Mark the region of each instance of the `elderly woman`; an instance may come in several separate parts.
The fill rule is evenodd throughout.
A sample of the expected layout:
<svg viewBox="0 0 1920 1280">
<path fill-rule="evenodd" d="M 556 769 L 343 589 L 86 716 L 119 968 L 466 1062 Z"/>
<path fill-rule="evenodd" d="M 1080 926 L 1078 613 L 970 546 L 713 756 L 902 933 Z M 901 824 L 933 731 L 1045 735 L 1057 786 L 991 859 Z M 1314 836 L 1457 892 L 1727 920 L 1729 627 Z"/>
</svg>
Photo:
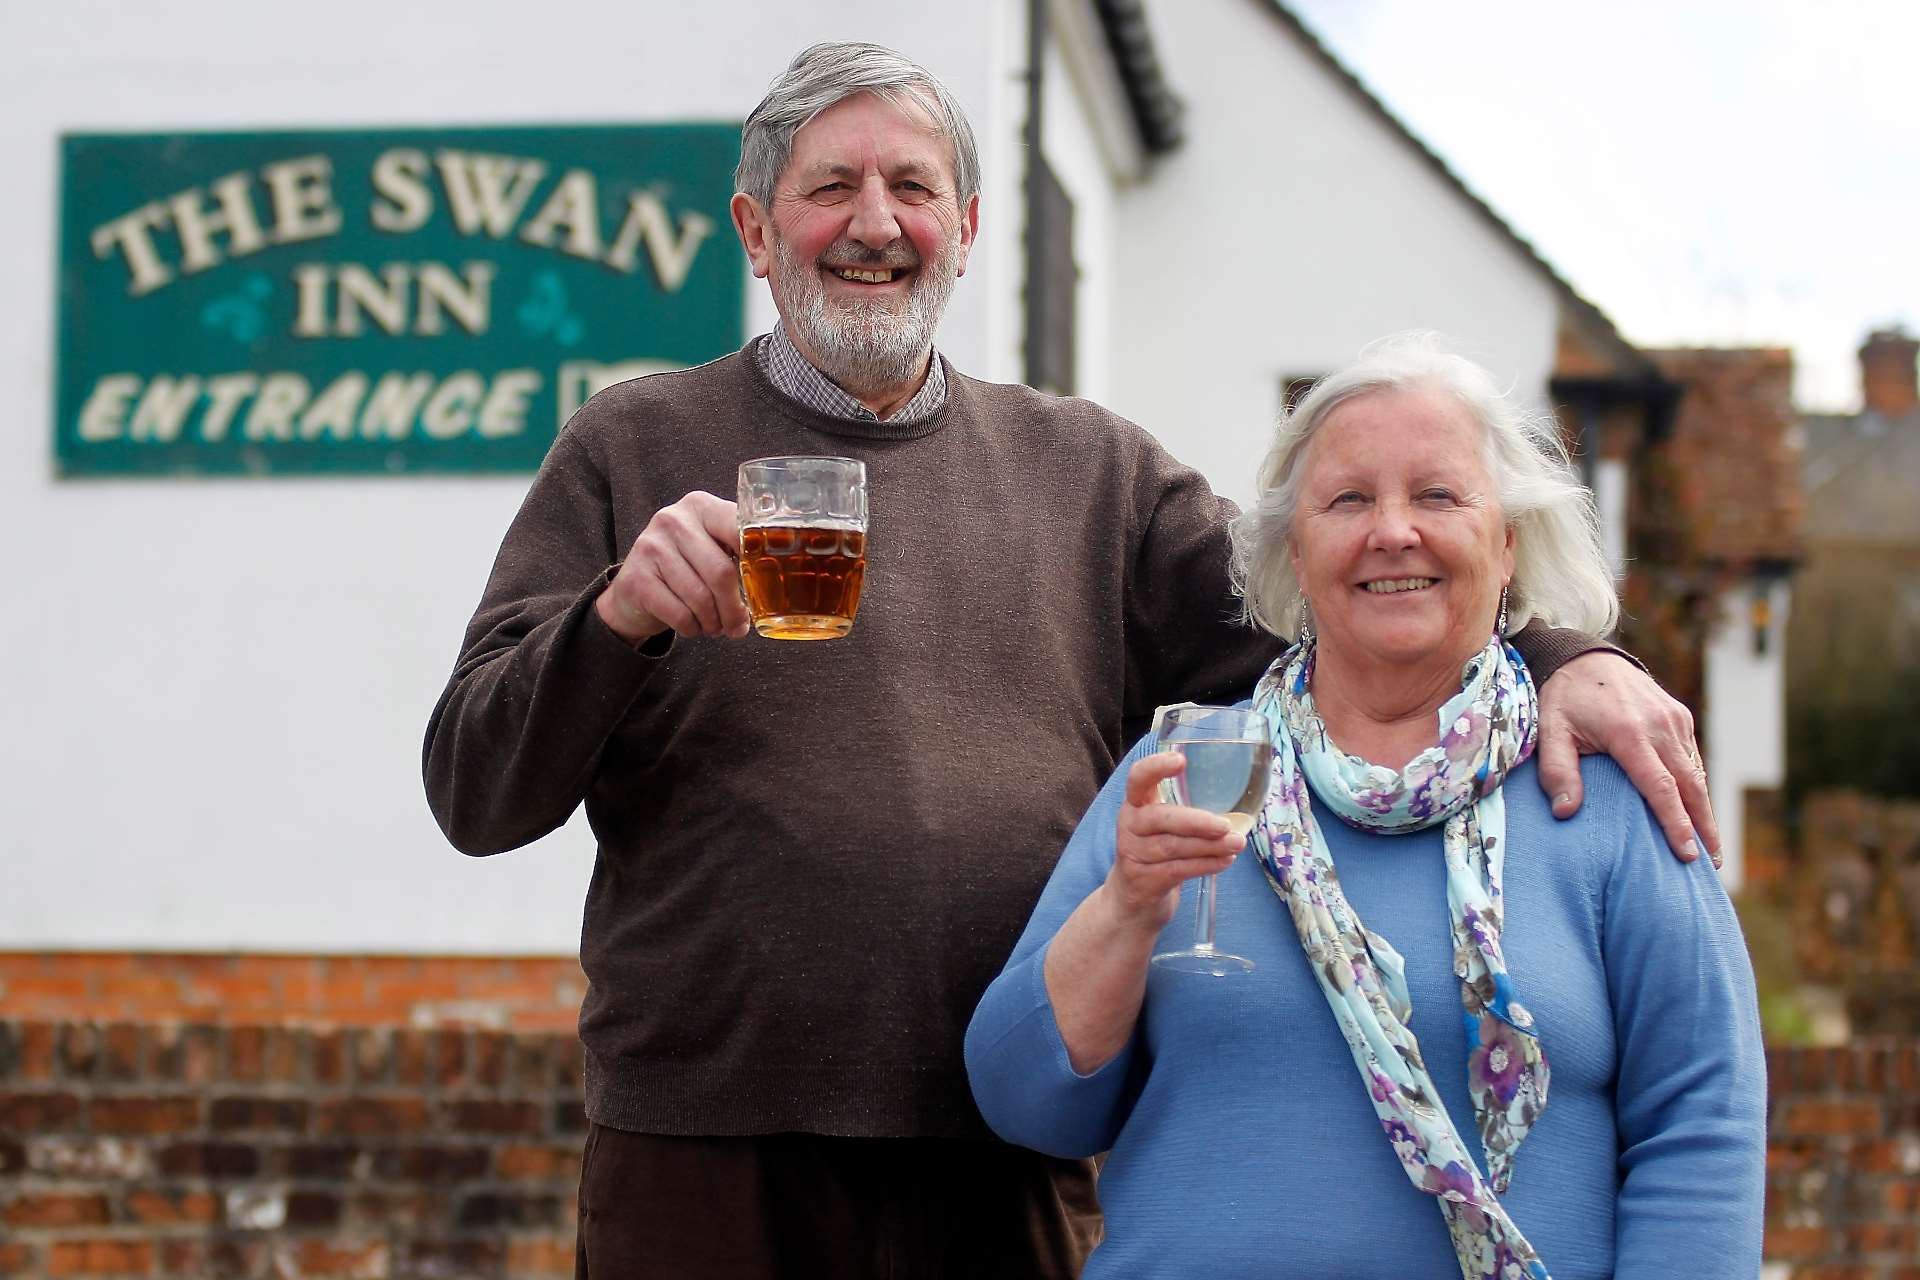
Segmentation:
<svg viewBox="0 0 1920 1280">
<path fill-rule="evenodd" d="M 1081 822 L 1008 965 L 983 998 L 967 1036 L 967 1062 L 980 1110 L 1004 1138 L 1060 1156 L 1110 1152 L 1099 1182 L 1108 1229 L 1087 1277 L 1535 1277 L 1754 1276 L 1759 1268 L 1764 1127 L 1763 1063 L 1751 973 L 1735 917 L 1712 869 L 1675 860 L 1627 779 L 1603 756 L 1583 760 L 1587 806 L 1559 824 L 1532 780 L 1536 690 L 1505 636 L 1532 617 L 1601 633 L 1616 612 L 1588 494 L 1575 483 L 1556 431 L 1515 411 L 1483 370 L 1421 338 L 1383 343 L 1317 386 L 1282 424 L 1260 475 L 1260 497 L 1235 528 L 1238 577 L 1250 619 L 1299 641 L 1273 665 L 1251 699 L 1273 725 L 1274 769 L 1249 840 L 1222 817 L 1155 800 L 1181 758 L 1137 747 Z M 1252 973 L 1218 978 L 1158 968 L 1148 958 L 1174 947 L 1181 884 L 1218 871 L 1221 945 L 1254 961 Z"/>
</svg>

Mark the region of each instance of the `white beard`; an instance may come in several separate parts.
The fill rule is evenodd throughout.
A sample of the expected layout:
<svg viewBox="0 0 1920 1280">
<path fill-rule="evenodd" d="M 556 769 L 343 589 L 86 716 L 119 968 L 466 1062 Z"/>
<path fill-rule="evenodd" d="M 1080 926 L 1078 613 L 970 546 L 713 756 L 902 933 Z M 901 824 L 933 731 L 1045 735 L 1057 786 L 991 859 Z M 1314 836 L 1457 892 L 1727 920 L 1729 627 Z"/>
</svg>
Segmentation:
<svg viewBox="0 0 1920 1280">
<path fill-rule="evenodd" d="M 781 312 L 803 346 L 829 378 L 855 396 L 880 394 L 920 379 L 933 342 L 934 333 L 951 295 L 959 270 L 959 238 L 957 232 L 929 266 L 918 272 L 901 309 L 886 300 L 830 300 L 818 275 L 818 263 L 801 263 L 777 234 L 772 235 L 780 282 L 776 290 Z M 855 243 L 839 242 L 822 255 L 837 261 L 875 267 L 918 266 L 920 260 L 905 243 L 877 252 Z"/>
</svg>

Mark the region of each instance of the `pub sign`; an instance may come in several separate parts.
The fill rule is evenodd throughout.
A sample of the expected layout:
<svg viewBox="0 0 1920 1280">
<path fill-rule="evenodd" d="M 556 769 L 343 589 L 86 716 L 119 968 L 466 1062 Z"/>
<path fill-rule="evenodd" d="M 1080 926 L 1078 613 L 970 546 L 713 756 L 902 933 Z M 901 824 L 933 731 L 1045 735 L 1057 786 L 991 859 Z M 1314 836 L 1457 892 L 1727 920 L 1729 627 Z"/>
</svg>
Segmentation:
<svg viewBox="0 0 1920 1280">
<path fill-rule="evenodd" d="M 517 472 L 536 468 L 566 417 L 596 390 L 626 378 L 707 361 L 741 345 L 745 271 L 727 219 L 739 127 L 688 125 L 64 136 L 55 457 L 61 474 Z"/>
</svg>

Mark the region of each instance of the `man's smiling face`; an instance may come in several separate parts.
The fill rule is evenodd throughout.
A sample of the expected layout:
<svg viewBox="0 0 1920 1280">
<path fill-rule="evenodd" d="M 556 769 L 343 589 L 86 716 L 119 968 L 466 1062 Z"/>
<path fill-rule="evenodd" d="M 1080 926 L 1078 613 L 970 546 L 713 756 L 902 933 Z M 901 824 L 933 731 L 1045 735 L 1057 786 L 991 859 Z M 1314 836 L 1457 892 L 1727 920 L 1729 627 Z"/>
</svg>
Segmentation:
<svg viewBox="0 0 1920 1280">
<path fill-rule="evenodd" d="M 771 211 L 744 196 L 735 196 L 735 217 L 756 275 L 767 277 L 789 336 L 805 356 L 848 390 L 866 399 L 918 386 L 937 325 L 956 279 L 964 272 L 977 221 L 977 200 L 971 198 L 963 211 L 957 195 L 952 147 L 918 107 L 861 92 L 822 112 L 795 134 L 791 158 L 775 186 Z"/>
</svg>

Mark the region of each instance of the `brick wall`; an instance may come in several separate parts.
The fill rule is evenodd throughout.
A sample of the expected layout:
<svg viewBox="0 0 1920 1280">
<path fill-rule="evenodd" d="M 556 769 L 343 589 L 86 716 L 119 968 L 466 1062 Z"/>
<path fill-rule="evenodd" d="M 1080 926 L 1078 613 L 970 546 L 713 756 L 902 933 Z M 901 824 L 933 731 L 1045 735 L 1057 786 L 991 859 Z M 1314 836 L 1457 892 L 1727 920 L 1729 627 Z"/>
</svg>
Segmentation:
<svg viewBox="0 0 1920 1280">
<path fill-rule="evenodd" d="M 1865 1040 L 1839 1048 L 1777 1048 L 1769 1051 L 1770 1131 L 1768 1159 L 1766 1255 L 1795 1280 L 1920 1280 L 1920 1039 Z"/>
<path fill-rule="evenodd" d="M 152 1025 L 0 1019 L 0 1276 L 413 1277 L 571 1275 L 579 1153 L 584 1131 L 578 1043 L 573 1034 L 375 1027 L 323 1030 L 283 1026 Z"/>
<path fill-rule="evenodd" d="M 1811 791 L 1801 803 L 1797 875 L 1777 887 L 1796 925 L 1799 970 L 1806 980 L 1827 987 L 1841 998 L 1854 1031 L 1869 1034 L 1920 1035 L 1920 801 L 1891 799 L 1845 789 Z"/>
<path fill-rule="evenodd" d="M 569 1276 L 583 1119 L 577 1040 L 570 1034 L 379 1028 L 320 1030 L 285 1026 L 147 1025 L 0 1019 L 0 1276 L 381 1277 Z M 1920 1039 L 1886 1039 L 1837 1049 L 1777 1048 L 1769 1052 L 1771 1131 L 1768 1165 L 1767 1254 L 1793 1280 L 1920 1280 Z"/>
<path fill-rule="evenodd" d="M 519 1031 L 573 1032 L 587 982 L 575 958 L 546 956 L 357 956 L 133 952 L 0 952 L 0 1017 L 59 1021 L 240 1023 L 260 1025 L 413 1026 L 466 1026 Z"/>
</svg>

